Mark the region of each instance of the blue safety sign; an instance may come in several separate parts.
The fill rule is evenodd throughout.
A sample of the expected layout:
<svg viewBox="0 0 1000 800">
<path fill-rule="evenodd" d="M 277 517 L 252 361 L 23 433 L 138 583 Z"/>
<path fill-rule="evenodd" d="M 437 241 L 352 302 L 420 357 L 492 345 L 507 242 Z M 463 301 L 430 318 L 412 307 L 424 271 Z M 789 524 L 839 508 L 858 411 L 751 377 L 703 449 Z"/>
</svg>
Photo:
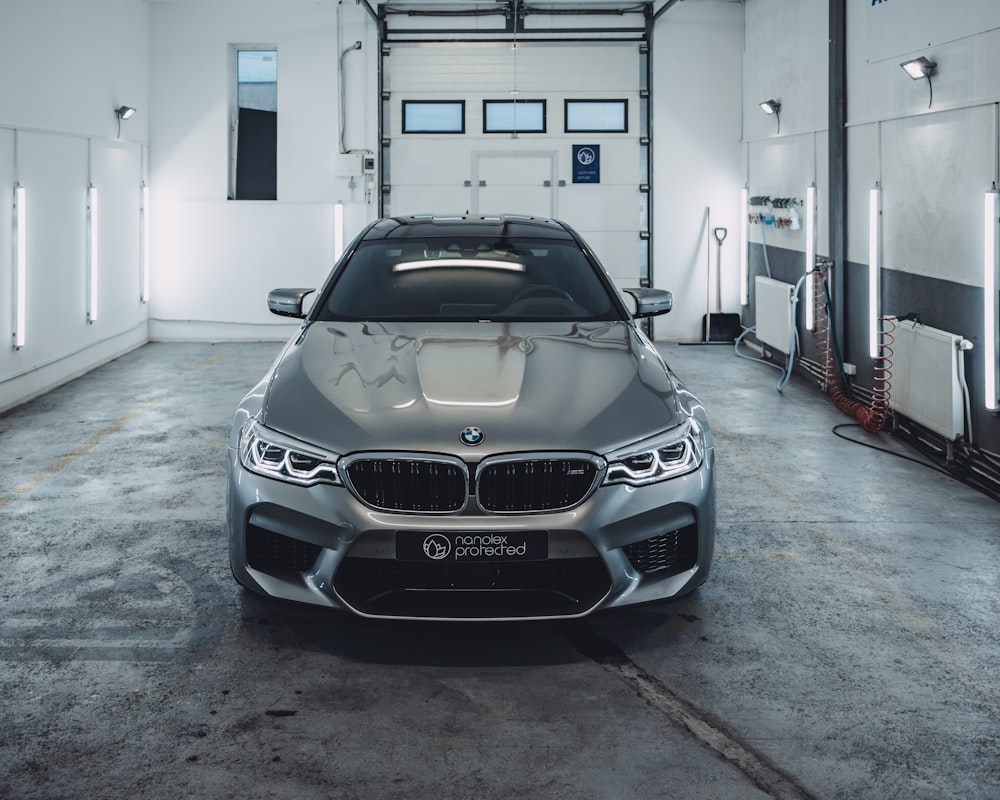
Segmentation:
<svg viewBox="0 0 1000 800">
<path fill-rule="evenodd" d="M 572 145 L 573 173 L 573 183 L 600 183 L 600 145 Z"/>
</svg>

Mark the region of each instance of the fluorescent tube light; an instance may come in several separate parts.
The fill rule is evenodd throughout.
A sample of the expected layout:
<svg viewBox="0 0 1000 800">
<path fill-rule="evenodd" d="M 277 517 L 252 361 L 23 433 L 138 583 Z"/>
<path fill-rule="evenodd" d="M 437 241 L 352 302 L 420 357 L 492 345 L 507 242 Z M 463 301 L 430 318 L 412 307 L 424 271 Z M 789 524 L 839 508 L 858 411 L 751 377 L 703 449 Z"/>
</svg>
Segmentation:
<svg viewBox="0 0 1000 800">
<path fill-rule="evenodd" d="M 749 210 L 748 203 L 748 188 L 744 187 L 740 193 L 741 216 L 740 229 L 741 250 L 740 255 L 740 289 L 741 303 L 744 307 L 749 304 L 749 270 L 748 253 L 749 249 L 748 232 L 749 228 L 748 219 Z"/>
<path fill-rule="evenodd" d="M 344 207 L 343 203 L 337 202 L 334 207 L 334 262 L 338 261 L 343 253 L 344 249 Z"/>
<path fill-rule="evenodd" d="M 881 189 L 876 187 L 871 189 L 869 195 L 869 324 L 869 345 L 870 357 L 874 359 L 879 357 L 881 350 L 880 297 L 881 251 Z"/>
<path fill-rule="evenodd" d="M 15 249 L 15 315 L 13 335 L 13 345 L 17 350 L 25 346 L 26 336 L 26 258 L 27 244 L 26 239 L 27 227 L 26 190 L 24 186 L 16 183 L 14 200 L 15 208 L 15 228 L 16 234 Z"/>
<path fill-rule="evenodd" d="M 814 272 L 816 257 L 816 184 L 812 184 L 806 189 L 805 259 L 806 281 L 806 294 L 805 313 L 807 330 L 812 331 L 814 327 Z"/>
<path fill-rule="evenodd" d="M 142 265 L 140 299 L 141 303 L 149 303 L 150 294 L 150 188 L 144 181 L 141 188 L 141 253 Z"/>
<path fill-rule="evenodd" d="M 1000 410 L 1000 384 L 998 384 L 998 355 L 1000 335 L 998 313 L 998 276 L 1000 260 L 1000 205 L 996 188 L 985 194 L 984 237 L 984 345 L 985 407 L 994 412 Z"/>
<path fill-rule="evenodd" d="M 88 270 L 88 322 L 93 323 L 98 317 L 99 262 L 99 218 L 98 195 L 97 187 L 90 185 L 88 192 L 88 229 L 89 247 Z"/>
</svg>

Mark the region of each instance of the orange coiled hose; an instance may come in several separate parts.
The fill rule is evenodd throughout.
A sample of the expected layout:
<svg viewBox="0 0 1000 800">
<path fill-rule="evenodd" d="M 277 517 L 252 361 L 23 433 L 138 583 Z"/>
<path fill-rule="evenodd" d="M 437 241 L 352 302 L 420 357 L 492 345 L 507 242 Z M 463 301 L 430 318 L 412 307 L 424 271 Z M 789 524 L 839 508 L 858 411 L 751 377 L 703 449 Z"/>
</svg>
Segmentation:
<svg viewBox="0 0 1000 800">
<path fill-rule="evenodd" d="M 829 394 L 836 407 L 844 413 L 856 418 L 865 430 L 875 433 L 881 431 L 888 418 L 888 406 L 891 384 L 891 361 L 894 324 L 890 318 L 880 317 L 880 340 L 879 355 L 875 361 L 875 383 L 871 408 L 850 397 L 844 389 L 842 377 L 838 372 L 832 355 L 825 269 L 822 264 L 815 267 L 814 294 L 814 332 L 820 364 L 823 370 L 823 390 Z"/>
</svg>

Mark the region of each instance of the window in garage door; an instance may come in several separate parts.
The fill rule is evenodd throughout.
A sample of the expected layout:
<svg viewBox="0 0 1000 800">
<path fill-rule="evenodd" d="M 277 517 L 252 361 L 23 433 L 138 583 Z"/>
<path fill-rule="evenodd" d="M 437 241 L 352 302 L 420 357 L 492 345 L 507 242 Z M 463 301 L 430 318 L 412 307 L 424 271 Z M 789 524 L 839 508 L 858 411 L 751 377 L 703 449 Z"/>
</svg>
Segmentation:
<svg viewBox="0 0 1000 800">
<path fill-rule="evenodd" d="M 546 133 L 546 100 L 483 100 L 483 132 L 497 134 Z"/>
<path fill-rule="evenodd" d="M 402 104 L 402 134 L 429 133 L 442 133 L 465 134 L 465 112 L 464 101 L 404 100 Z"/>
<path fill-rule="evenodd" d="M 565 104 L 565 132 L 593 132 L 626 133 L 628 129 L 628 100 L 574 100 L 566 99 Z"/>
</svg>

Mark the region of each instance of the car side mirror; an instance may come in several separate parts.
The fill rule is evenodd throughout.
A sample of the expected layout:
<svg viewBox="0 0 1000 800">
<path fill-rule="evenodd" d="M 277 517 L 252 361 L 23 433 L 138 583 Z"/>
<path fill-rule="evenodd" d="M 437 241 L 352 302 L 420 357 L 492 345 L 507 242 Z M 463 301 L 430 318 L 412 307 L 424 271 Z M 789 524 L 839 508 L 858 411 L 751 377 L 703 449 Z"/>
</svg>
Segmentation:
<svg viewBox="0 0 1000 800">
<path fill-rule="evenodd" d="M 621 290 L 634 300 L 633 317 L 637 319 L 651 317 L 668 313 L 672 308 L 672 295 L 670 291 L 652 288 L 625 288 Z"/>
<path fill-rule="evenodd" d="M 304 318 L 303 303 L 306 297 L 316 290 L 312 288 L 281 288 L 270 291 L 267 298 L 268 307 L 272 314 L 296 318 Z"/>
</svg>

